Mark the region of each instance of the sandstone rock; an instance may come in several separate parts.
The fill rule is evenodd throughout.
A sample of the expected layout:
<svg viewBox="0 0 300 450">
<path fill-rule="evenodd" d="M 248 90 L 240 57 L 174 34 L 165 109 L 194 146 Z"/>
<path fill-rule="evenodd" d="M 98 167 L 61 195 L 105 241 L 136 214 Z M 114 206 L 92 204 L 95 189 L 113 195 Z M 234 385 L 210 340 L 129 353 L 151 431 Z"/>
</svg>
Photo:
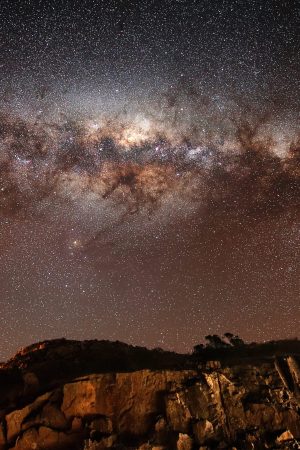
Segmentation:
<svg viewBox="0 0 300 450">
<path fill-rule="evenodd" d="M 60 433 L 51 429 L 43 426 L 39 428 L 38 433 L 37 444 L 38 442 L 38 447 L 51 448 L 59 448 L 60 440 Z"/>
<path fill-rule="evenodd" d="M 153 450 L 153 448 L 149 443 L 145 443 L 141 445 L 138 447 L 138 450 Z"/>
<path fill-rule="evenodd" d="M 101 381 L 104 380 L 109 382 L 109 379 L 105 380 L 105 375 L 102 377 L 100 376 L 97 381 L 96 377 L 92 377 L 88 380 L 79 380 L 73 383 L 69 383 L 64 386 L 62 410 L 67 419 L 68 418 L 81 415 L 82 417 L 95 414 L 97 413 L 96 406 L 96 385 L 98 381 L 99 388 L 101 388 Z"/>
<path fill-rule="evenodd" d="M 42 411 L 36 411 L 32 413 L 27 417 L 23 420 L 21 428 L 22 432 L 23 431 L 29 428 L 41 426 L 44 426 L 58 430 L 66 430 L 68 427 L 68 422 L 63 414 L 60 410 L 58 406 L 52 403 L 46 403 L 42 409 Z"/>
<path fill-rule="evenodd" d="M 38 431 L 33 428 L 28 430 L 20 437 L 18 437 L 15 445 L 12 450 L 31 450 L 38 449 Z"/>
<path fill-rule="evenodd" d="M 287 363 L 294 382 L 294 386 L 296 387 L 298 386 L 299 388 L 300 380 L 300 369 L 299 364 L 294 357 L 290 356 L 286 358 Z"/>
<path fill-rule="evenodd" d="M 215 372 L 210 374 L 205 374 L 205 378 L 207 383 L 210 388 L 211 395 L 210 400 L 210 404 L 215 404 L 214 410 L 215 436 L 218 440 L 226 439 L 228 438 L 234 440 L 235 438 L 236 430 L 241 429 L 245 426 L 245 414 L 242 399 L 245 393 L 245 389 L 241 386 L 237 390 L 235 385 L 226 374 Z"/>
<path fill-rule="evenodd" d="M 300 419 L 299 415 L 298 410 L 290 408 L 286 409 L 282 412 L 282 422 L 281 420 L 282 425 L 281 429 L 286 429 L 290 430 L 290 431 L 296 439 L 300 439 Z"/>
<path fill-rule="evenodd" d="M 286 441 L 294 439 L 294 437 L 292 433 L 291 434 L 290 430 L 286 430 L 286 431 L 281 434 L 281 435 L 277 437 L 277 441 L 279 444 Z"/>
<path fill-rule="evenodd" d="M 113 448 L 115 444 L 117 441 L 117 435 L 112 435 L 108 437 L 101 440 L 100 443 L 101 444 L 102 442 L 103 448 L 104 449 L 108 449 Z"/>
<path fill-rule="evenodd" d="M 211 360 L 213 361 L 207 361 L 206 366 L 207 369 L 212 369 L 214 370 L 219 369 L 221 368 L 221 364 L 220 361 L 215 361 Z"/>
<path fill-rule="evenodd" d="M 169 428 L 167 422 L 165 418 L 161 417 L 155 424 L 155 434 L 154 439 L 155 443 L 160 445 L 168 443 L 169 439 Z"/>
<path fill-rule="evenodd" d="M 38 429 L 33 428 L 27 429 L 21 437 L 17 439 L 16 444 L 11 450 L 34 450 L 32 449 L 41 450 L 64 450 L 66 449 L 71 450 L 76 450 L 82 448 L 79 444 L 80 444 L 80 440 L 73 435 L 69 435 L 62 432 L 59 432 L 43 426 Z"/>
<path fill-rule="evenodd" d="M 23 408 L 24 409 L 14 411 L 6 416 L 7 430 L 7 438 L 8 442 L 10 442 L 17 437 L 21 430 L 23 422 L 28 416 L 34 412 L 39 410 L 47 401 L 51 395 L 51 393 L 47 393 L 37 398 L 37 399 L 32 403 Z"/>
<path fill-rule="evenodd" d="M 169 448 L 170 447 L 162 446 L 153 445 L 149 443 L 144 443 L 138 447 L 138 450 L 168 450 Z"/>
<path fill-rule="evenodd" d="M 99 417 L 95 419 L 90 423 L 90 428 L 95 430 L 101 433 L 107 434 L 111 434 L 113 432 L 113 428 L 112 421 L 107 417 Z"/>
<path fill-rule="evenodd" d="M 193 441 L 191 437 L 187 434 L 179 433 L 179 436 L 177 442 L 177 450 L 192 450 L 193 446 Z"/>
<path fill-rule="evenodd" d="M 147 370 L 130 373 L 91 375 L 88 379 L 80 379 L 73 383 L 66 384 L 64 387 L 64 394 L 62 410 L 67 418 L 77 416 L 86 417 L 98 415 L 113 417 L 116 424 L 116 431 L 129 433 L 135 435 L 143 435 L 153 428 L 152 418 L 160 413 L 161 403 L 159 396 L 166 390 L 168 386 L 178 387 L 190 376 L 194 375 L 195 371 L 168 372 L 152 372 Z"/>
<path fill-rule="evenodd" d="M 250 427 L 263 428 L 268 431 L 273 431 L 285 429 L 290 429 L 295 437 L 300 437 L 300 423 L 298 414 L 295 410 L 279 407 L 271 404 L 267 404 L 263 403 L 259 404 L 254 403 L 254 404 L 249 405 L 249 409 L 246 413 L 246 422 Z"/>
<path fill-rule="evenodd" d="M 112 435 L 110 436 L 102 439 L 98 442 L 94 442 L 90 440 L 87 441 L 84 447 L 84 450 L 103 450 L 110 449 L 114 448 L 115 445 L 117 440 L 117 436 L 116 435 Z"/>
<path fill-rule="evenodd" d="M 55 362 L 57 357 L 66 358 L 71 368 L 78 344 L 67 345 L 64 341 L 61 351 L 46 346 L 35 350 L 31 360 L 43 365 L 38 378 L 30 367 L 24 376 L 24 368 L 16 377 L 16 386 L 6 397 L 5 386 L 1 385 L 1 418 L 3 426 L 0 430 L 0 450 L 33 450 L 97 450 L 102 450 L 111 448 L 134 449 L 140 444 L 139 450 L 189 450 L 193 449 L 210 450 L 211 440 L 215 448 L 236 450 L 233 445 L 244 450 L 260 448 L 289 448 L 300 435 L 299 367 L 297 358 L 280 358 L 276 365 L 271 359 L 265 363 L 233 365 L 229 367 L 211 366 L 207 371 L 202 366 L 199 372 L 192 370 L 157 371 L 141 370 L 133 372 L 88 374 L 74 379 L 69 372 L 67 380 L 55 379 L 49 392 L 24 405 L 27 398 L 34 398 L 36 389 L 41 392 L 45 391 L 40 373 L 44 373 L 47 362 L 45 354 Z M 28 353 L 24 352 L 18 367 L 28 367 Z M 278 440 L 265 441 L 274 435 L 279 435 Z M 6 447 L 6 422 L 9 442 Z M 39 356 L 40 351 L 45 352 Z"/>
<path fill-rule="evenodd" d="M 67 429 L 68 425 L 67 421 L 64 415 L 59 408 L 55 405 L 51 403 L 50 404 L 46 404 L 43 408 L 41 415 L 41 424 L 58 430 L 63 430 Z"/>
<path fill-rule="evenodd" d="M 82 428 L 82 419 L 79 417 L 74 417 L 72 421 L 71 427 L 72 431 L 77 432 L 81 430 Z"/>
<path fill-rule="evenodd" d="M 187 403 L 185 401 L 185 396 L 183 392 L 178 392 L 168 396 L 166 400 L 166 412 L 168 420 L 174 430 L 179 432 L 186 433 L 189 429 L 192 416 Z"/>
<path fill-rule="evenodd" d="M 155 424 L 155 430 L 157 433 L 164 432 L 167 427 L 167 423 L 165 419 L 166 418 L 161 417 Z"/>
<path fill-rule="evenodd" d="M 214 435 L 214 428 L 211 422 L 207 420 L 201 420 L 194 424 L 193 429 L 196 440 L 198 444 L 202 444 L 213 437 Z"/>
</svg>

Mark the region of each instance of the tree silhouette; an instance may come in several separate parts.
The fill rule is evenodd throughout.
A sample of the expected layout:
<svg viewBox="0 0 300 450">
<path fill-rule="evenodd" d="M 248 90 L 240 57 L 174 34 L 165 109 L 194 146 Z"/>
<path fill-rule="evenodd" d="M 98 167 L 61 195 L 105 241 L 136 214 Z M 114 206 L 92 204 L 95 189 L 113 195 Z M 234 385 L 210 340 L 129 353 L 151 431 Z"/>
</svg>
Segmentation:
<svg viewBox="0 0 300 450">
<path fill-rule="evenodd" d="M 202 353 L 203 349 L 204 349 L 204 345 L 202 344 L 198 344 L 194 346 L 193 349 L 193 354 L 197 355 Z"/>
<path fill-rule="evenodd" d="M 205 336 L 206 345 L 198 344 L 193 347 L 193 354 L 198 355 L 204 354 L 205 350 L 220 349 L 224 349 L 237 348 L 245 345 L 244 341 L 237 335 L 229 332 L 225 332 L 222 338 L 218 335 L 214 334 Z"/>
<path fill-rule="evenodd" d="M 231 346 L 235 347 L 239 347 L 245 345 L 244 341 L 237 335 L 235 335 L 229 332 L 228 332 L 224 334 L 224 336 Z"/>
<path fill-rule="evenodd" d="M 215 335 L 209 335 L 205 336 L 205 338 L 207 342 L 207 347 L 215 348 L 216 349 L 221 348 L 228 347 L 228 344 L 221 339 L 218 335 L 214 334 Z"/>
</svg>

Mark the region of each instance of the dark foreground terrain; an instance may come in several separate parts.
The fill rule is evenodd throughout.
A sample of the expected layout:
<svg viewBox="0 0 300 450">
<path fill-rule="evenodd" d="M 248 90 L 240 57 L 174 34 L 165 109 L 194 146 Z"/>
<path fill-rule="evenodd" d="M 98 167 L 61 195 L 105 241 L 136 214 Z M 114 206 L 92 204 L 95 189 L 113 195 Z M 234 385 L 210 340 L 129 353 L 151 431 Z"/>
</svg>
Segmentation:
<svg viewBox="0 0 300 450">
<path fill-rule="evenodd" d="M 238 348 L 205 348 L 192 355 L 180 355 L 175 353 L 130 346 L 119 342 L 99 341 L 69 341 L 62 339 L 35 344 L 22 350 L 13 358 L 0 366 L 0 450 L 82 450 L 119 449 L 160 450 L 175 449 L 179 450 L 240 449 L 300 449 L 300 341 L 295 340 L 258 344 L 244 345 Z"/>
</svg>

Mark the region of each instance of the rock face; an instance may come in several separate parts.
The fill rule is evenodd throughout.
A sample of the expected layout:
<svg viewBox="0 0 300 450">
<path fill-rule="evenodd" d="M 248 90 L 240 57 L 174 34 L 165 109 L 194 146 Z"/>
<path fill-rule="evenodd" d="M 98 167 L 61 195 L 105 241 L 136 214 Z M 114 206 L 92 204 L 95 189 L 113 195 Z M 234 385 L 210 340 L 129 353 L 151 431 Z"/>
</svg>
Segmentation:
<svg viewBox="0 0 300 450">
<path fill-rule="evenodd" d="M 224 365 L 207 369 L 153 370 L 147 369 L 124 372 L 94 373 L 62 380 L 57 373 L 57 383 L 43 383 L 38 366 L 32 365 L 18 369 L 11 381 L 7 377 L 5 402 L 1 401 L 0 450 L 78 450 L 127 449 L 150 450 L 237 449 L 300 448 L 300 415 L 299 388 L 300 372 L 297 358 L 289 356 L 257 364 L 244 364 Z M 2 379 L 11 367 L 2 369 Z M 2 382 L 1 390 L 5 390 Z"/>
</svg>

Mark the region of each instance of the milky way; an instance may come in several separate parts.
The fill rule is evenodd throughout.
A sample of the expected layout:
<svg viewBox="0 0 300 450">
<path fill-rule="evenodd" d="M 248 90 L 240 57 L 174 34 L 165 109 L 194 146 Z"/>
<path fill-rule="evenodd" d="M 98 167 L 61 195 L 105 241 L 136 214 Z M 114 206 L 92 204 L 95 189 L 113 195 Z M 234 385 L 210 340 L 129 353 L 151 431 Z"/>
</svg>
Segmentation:
<svg viewBox="0 0 300 450">
<path fill-rule="evenodd" d="M 144 117 L 138 114 L 134 117 L 101 117 L 93 120 L 73 119 L 47 123 L 38 119 L 32 123 L 3 113 L 1 119 L 1 212 L 8 215 L 23 211 L 29 208 L 38 209 L 39 204 L 47 200 L 50 208 L 52 201 L 57 200 L 68 202 L 79 200 L 102 204 L 105 198 L 131 215 L 145 209 L 150 215 L 164 202 L 176 198 L 195 205 L 206 206 L 210 209 L 236 206 L 241 213 L 266 214 L 296 207 L 299 194 L 299 169 L 300 137 L 292 126 L 287 130 L 281 128 L 277 131 L 271 114 L 248 113 L 244 110 L 243 117 L 238 117 L 234 111 L 226 112 L 218 118 L 208 118 L 210 132 L 198 128 L 201 117 L 187 107 L 178 107 L 164 110 L 171 123 L 160 113 L 160 119 L 154 116 Z M 178 110 L 183 114 L 178 118 Z"/>
<path fill-rule="evenodd" d="M 296 336 L 299 328 L 300 181 L 299 64 L 297 32 L 298 8 L 292 1 L 289 7 L 283 2 L 254 3 L 246 6 L 239 2 L 161 2 L 87 2 L 62 7 L 53 1 L 47 6 L 36 3 L 5 5 L 2 12 L 7 32 L 1 52 L 0 125 L 0 286 L 2 328 L 1 357 L 7 357 L 20 346 L 42 339 L 55 337 L 120 339 L 130 343 L 188 351 L 208 333 L 234 332 L 251 341 Z"/>
</svg>

